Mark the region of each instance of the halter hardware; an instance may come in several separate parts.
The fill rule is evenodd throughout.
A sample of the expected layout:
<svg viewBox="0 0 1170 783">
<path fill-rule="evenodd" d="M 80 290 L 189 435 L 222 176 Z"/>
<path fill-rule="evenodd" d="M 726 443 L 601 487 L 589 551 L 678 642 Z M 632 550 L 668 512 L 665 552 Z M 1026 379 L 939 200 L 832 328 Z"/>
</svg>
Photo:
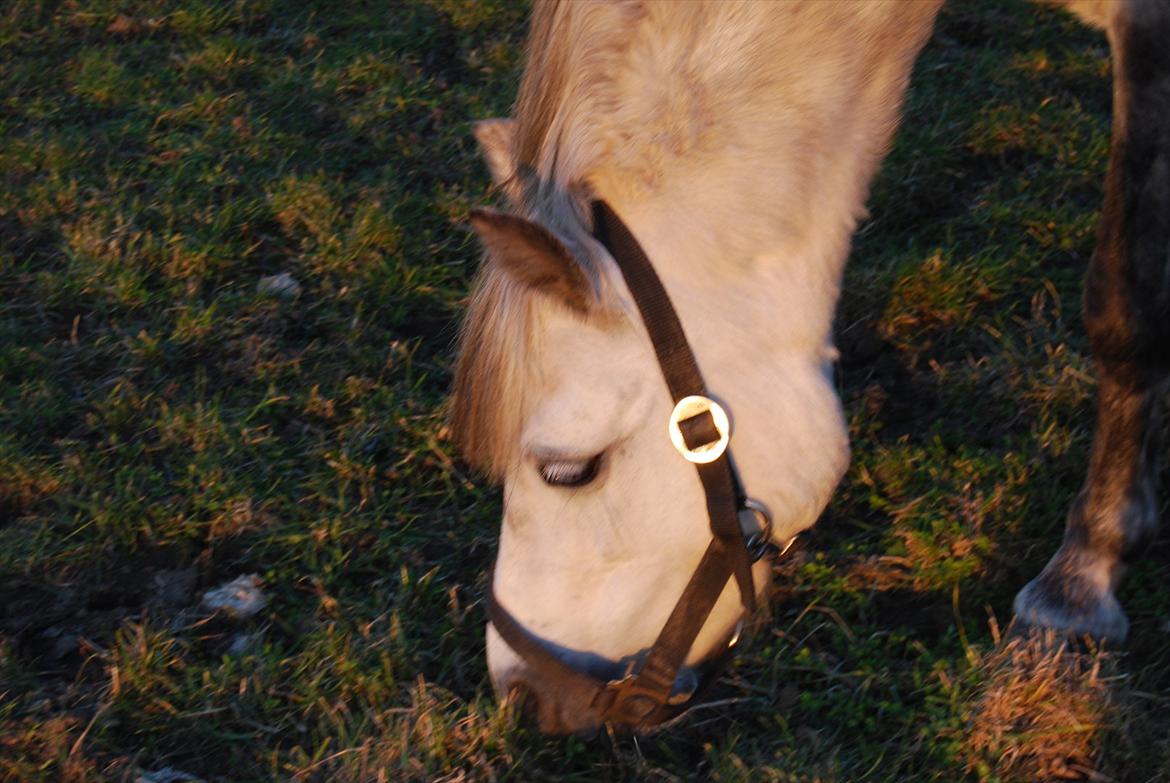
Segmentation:
<svg viewBox="0 0 1170 783">
<path fill-rule="evenodd" d="M 752 498 L 743 498 L 739 515 L 741 526 L 744 532 L 748 553 L 753 563 L 760 559 L 771 551 L 775 551 L 775 546 L 771 541 L 773 522 L 771 514 L 763 504 Z M 786 552 L 793 542 L 791 539 L 782 550 Z M 758 527 L 754 524 L 758 522 Z"/>
<path fill-rule="evenodd" d="M 704 395 L 688 395 L 677 402 L 669 417 L 668 432 L 675 449 L 688 461 L 695 464 L 708 464 L 720 458 L 726 452 L 730 439 L 730 423 L 728 415 L 722 406 Z"/>
</svg>

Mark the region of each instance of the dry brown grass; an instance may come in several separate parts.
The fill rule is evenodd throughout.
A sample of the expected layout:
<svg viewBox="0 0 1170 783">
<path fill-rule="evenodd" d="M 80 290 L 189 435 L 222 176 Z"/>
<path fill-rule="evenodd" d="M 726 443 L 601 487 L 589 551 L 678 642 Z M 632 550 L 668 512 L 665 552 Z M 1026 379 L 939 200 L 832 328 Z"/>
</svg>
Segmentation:
<svg viewBox="0 0 1170 783">
<path fill-rule="evenodd" d="M 1118 770 L 1125 769 L 1128 726 L 1132 714 L 1124 675 L 1118 674 L 1116 656 L 1099 649 L 1078 650 L 1050 633 L 1035 632 L 1009 639 L 984 656 L 978 665 L 984 676 L 983 694 L 969 714 L 969 730 L 964 745 L 968 771 L 983 780 L 1038 781 L 1119 781 Z"/>
</svg>

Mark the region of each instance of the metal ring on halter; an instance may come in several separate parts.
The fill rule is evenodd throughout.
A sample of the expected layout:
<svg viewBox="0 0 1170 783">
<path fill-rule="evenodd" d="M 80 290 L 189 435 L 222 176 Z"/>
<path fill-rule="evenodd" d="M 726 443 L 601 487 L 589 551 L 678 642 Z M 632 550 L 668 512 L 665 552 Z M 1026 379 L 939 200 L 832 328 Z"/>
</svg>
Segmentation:
<svg viewBox="0 0 1170 783">
<path fill-rule="evenodd" d="M 773 518 L 765 505 L 752 498 L 745 498 L 742 503 L 741 511 L 747 511 L 755 515 L 761 522 L 759 530 L 749 535 L 745 533 L 746 548 L 753 562 L 762 558 L 772 544 L 771 537 L 773 526 Z"/>
<path fill-rule="evenodd" d="M 704 464 L 713 462 L 723 455 L 728 446 L 730 437 L 730 422 L 726 411 L 715 401 L 703 395 L 690 395 L 679 400 L 672 411 L 668 423 L 668 430 L 670 438 L 677 451 L 689 462 L 697 464 Z M 702 444 L 692 448 L 687 444 L 681 428 L 681 422 L 709 412 L 714 427 L 719 436 L 717 440 Z"/>
</svg>

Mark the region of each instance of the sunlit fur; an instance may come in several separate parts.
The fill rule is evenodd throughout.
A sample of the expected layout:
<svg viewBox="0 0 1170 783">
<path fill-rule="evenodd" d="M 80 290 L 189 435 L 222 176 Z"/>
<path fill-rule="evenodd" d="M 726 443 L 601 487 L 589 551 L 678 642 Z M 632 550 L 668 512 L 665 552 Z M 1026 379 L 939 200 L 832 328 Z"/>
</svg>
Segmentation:
<svg viewBox="0 0 1170 783">
<path fill-rule="evenodd" d="M 586 316 L 526 287 L 491 257 L 486 258 L 464 329 L 452 417 L 468 457 L 505 484 L 505 510 L 494 584 L 501 601 L 529 630 L 559 647 L 574 662 L 623 659 L 649 647 L 709 541 L 703 495 L 693 468 L 673 450 L 664 430 L 671 403 L 643 328 L 611 257 L 589 237 L 587 198 L 604 197 L 629 225 L 652 259 L 675 304 L 713 394 L 728 403 L 734 423 L 733 448 L 745 485 L 775 513 L 778 542 L 813 524 L 849 462 L 846 430 L 831 380 L 831 322 L 850 236 L 862 212 L 869 179 L 889 142 L 914 57 L 928 34 L 938 3 L 830 3 L 814 1 L 776 3 L 538 3 L 514 122 L 482 126 L 477 133 L 493 175 L 513 210 L 555 233 L 595 284 Z M 581 489 L 550 487 L 538 475 L 542 454 L 589 456 L 604 449 L 606 457 L 596 481 Z M 563 704 L 539 683 L 526 682 L 536 693 L 544 728 L 567 731 L 591 725 L 584 705 Z M 738 600 L 729 586 L 691 653 L 691 661 L 704 657 L 737 620 Z M 500 689 L 527 678 L 523 663 L 489 630 L 489 666 Z"/>
</svg>

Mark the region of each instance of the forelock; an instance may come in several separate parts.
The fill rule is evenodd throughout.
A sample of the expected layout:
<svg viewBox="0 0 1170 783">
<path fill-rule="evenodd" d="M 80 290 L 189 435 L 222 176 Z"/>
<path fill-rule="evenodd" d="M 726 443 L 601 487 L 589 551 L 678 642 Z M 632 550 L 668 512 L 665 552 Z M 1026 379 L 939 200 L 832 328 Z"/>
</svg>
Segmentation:
<svg viewBox="0 0 1170 783">
<path fill-rule="evenodd" d="M 501 481 L 508 468 L 518 460 L 522 424 L 528 415 L 538 381 L 542 314 L 558 309 L 587 329 L 587 324 L 607 325 L 616 317 L 624 320 L 629 314 L 601 273 L 601 266 L 584 249 L 589 245 L 580 236 L 566 242 L 579 250 L 571 255 L 594 286 L 594 302 L 587 315 L 569 309 L 566 305 L 520 281 L 496 263 L 489 252 L 485 256 L 471 296 L 459 340 L 457 364 L 451 399 L 451 426 L 464 459 L 492 478 Z"/>
<path fill-rule="evenodd" d="M 462 455 L 470 464 L 499 481 L 518 455 L 520 432 L 527 401 L 526 390 L 531 386 L 531 328 L 536 297 L 528 287 L 518 282 L 485 259 L 473 292 L 460 336 L 456 369 L 451 401 L 451 425 Z"/>
</svg>

